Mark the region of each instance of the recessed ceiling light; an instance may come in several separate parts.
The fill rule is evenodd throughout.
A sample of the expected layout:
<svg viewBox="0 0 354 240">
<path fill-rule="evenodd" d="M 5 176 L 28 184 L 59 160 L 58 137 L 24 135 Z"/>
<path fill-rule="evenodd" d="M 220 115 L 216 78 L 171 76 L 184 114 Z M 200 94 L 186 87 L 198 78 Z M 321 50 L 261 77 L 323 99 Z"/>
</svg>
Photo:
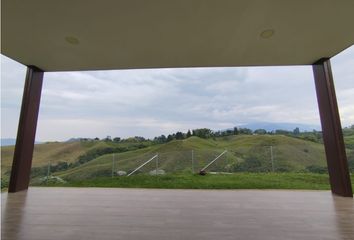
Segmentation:
<svg viewBox="0 0 354 240">
<path fill-rule="evenodd" d="M 274 34 L 275 33 L 274 29 L 267 29 L 263 31 L 262 31 L 260 35 L 261 38 L 266 39 L 271 38 Z"/>
<path fill-rule="evenodd" d="M 78 45 L 79 44 L 79 40 L 76 38 L 72 36 L 68 36 L 66 37 L 65 38 L 66 42 L 68 42 L 70 44 L 74 45 Z"/>
</svg>

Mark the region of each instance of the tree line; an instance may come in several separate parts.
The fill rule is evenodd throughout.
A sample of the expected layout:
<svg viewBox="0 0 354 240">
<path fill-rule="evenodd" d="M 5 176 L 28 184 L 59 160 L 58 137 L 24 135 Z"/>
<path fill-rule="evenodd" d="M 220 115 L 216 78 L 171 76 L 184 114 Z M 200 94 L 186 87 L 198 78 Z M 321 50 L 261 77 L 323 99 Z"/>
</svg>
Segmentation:
<svg viewBox="0 0 354 240">
<path fill-rule="evenodd" d="M 210 129 L 206 128 L 201 128 L 197 129 L 189 130 L 185 133 L 179 131 L 175 133 L 167 135 L 162 135 L 155 137 L 152 141 L 156 143 L 165 143 L 174 140 L 181 140 L 186 139 L 193 136 L 199 137 L 205 139 L 211 138 L 222 137 L 237 135 L 263 135 L 267 134 L 272 135 L 283 135 L 300 138 L 306 140 L 316 142 L 322 142 L 322 133 L 318 131 L 314 130 L 310 132 L 301 132 L 297 126 L 293 131 L 283 130 L 279 129 L 274 131 L 268 131 L 264 129 L 258 129 L 254 130 L 247 128 L 241 128 L 235 127 L 232 129 L 214 131 Z"/>
</svg>

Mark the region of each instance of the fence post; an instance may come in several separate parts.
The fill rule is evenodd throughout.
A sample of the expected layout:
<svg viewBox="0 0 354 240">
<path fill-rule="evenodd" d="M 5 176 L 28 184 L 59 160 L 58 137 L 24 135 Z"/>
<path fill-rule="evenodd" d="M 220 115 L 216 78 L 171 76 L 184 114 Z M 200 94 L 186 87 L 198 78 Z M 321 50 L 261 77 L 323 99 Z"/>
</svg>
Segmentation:
<svg viewBox="0 0 354 240">
<path fill-rule="evenodd" d="M 194 150 L 192 150 L 191 154 L 192 152 L 192 174 L 194 174 Z"/>
<path fill-rule="evenodd" d="M 272 172 L 274 172 L 274 162 L 273 151 L 273 147 L 271 144 L 270 148 L 271 160 L 272 168 Z"/>
<path fill-rule="evenodd" d="M 111 175 L 112 179 L 114 176 L 115 162 L 115 153 L 113 153 L 112 160 L 112 177 Z"/>
<path fill-rule="evenodd" d="M 156 156 L 157 154 L 156 161 L 156 173 L 155 171 L 157 177 L 158 174 L 158 165 L 159 161 L 158 163 L 159 159 L 159 155 L 157 152 Z"/>
<path fill-rule="evenodd" d="M 47 174 L 46 183 L 48 183 L 50 172 L 51 162 L 50 159 L 48 163 Z"/>
</svg>

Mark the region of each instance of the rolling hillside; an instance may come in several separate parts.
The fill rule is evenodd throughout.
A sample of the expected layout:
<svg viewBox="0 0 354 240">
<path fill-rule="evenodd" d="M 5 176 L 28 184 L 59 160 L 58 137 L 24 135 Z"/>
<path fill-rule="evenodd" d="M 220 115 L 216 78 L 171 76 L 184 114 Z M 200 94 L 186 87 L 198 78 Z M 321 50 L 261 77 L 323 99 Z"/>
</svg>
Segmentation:
<svg viewBox="0 0 354 240">
<path fill-rule="evenodd" d="M 228 152 L 206 170 L 218 172 L 269 172 L 273 170 L 277 172 L 308 172 L 310 168 L 325 169 L 326 165 L 323 145 L 318 143 L 281 135 L 236 135 L 231 136 L 206 139 L 192 137 L 182 140 L 175 140 L 162 144 L 153 144 L 149 142 L 142 143 L 93 141 L 89 142 L 67 142 L 61 143 L 57 142 L 40 144 L 36 145 L 34 154 L 32 174 L 35 180 L 45 176 L 47 172 L 48 163 L 51 162 L 53 176 L 58 176 L 68 181 L 93 179 L 97 177 L 111 176 L 112 172 L 123 171 L 128 173 L 158 153 L 158 163 L 154 160 L 143 167 L 136 173 L 148 173 L 156 168 L 156 165 L 167 173 L 172 173 L 198 171 L 226 149 Z M 8 178 L 12 161 L 13 147 L 3 147 L 1 151 L 2 155 L 2 178 Z M 54 169 L 60 163 L 67 163 L 64 169 Z M 353 141 L 350 135 L 349 142 Z M 110 152 L 106 153 L 107 148 Z"/>
<path fill-rule="evenodd" d="M 35 168 L 48 166 L 49 161 L 53 166 L 61 162 L 65 162 L 69 164 L 77 162 L 79 157 L 84 155 L 89 152 L 99 149 L 103 149 L 115 147 L 124 147 L 137 145 L 137 143 L 119 143 L 100 141 L 79 141 L 75 142 L 51 142 L 39 144 L 35 144 L 34 153 L 32 167 Z M 14 150 L 14 146 L 6 146 L 1 148 L 1 172 L 3 176 L 7 176 L 11 168 Z"/>
<path fill-rule="evenodd" d="M 79 156 L 83 154 L 90 149 L 95 148 L 103 147 L 107 144 L 104 142 L 95 142 L 91 143 L 75 142 L 69 142 L 71 143 L 63 142 L 49 142 L 51 143 L 36 144 L 35 146 L 32 166 L 37 167 L 47 165 L 50 161 L 53 165 L 60 161 L 69 162 L 74 162 Z M 2 174 L 8 172 L 11 167 L 14 149 L 14 146 L 7 146 L 1 148 L 1 154 Z"/>
<path fill-rule="evenodd" d="M 272 170 L 271 163 L 270 146 L 273 146 L 273 151 L 274 167 L 275 171 L 303 171 L 309 166 L 313 165 L 324 167 L 325 165 L 324 150 L 322 145 L 320 144 L 284 136 L 272 136 L 264 135 L 254 136 L 240 135 L 236 136 L 218 138 L 215 140 L 207 140 L 196 137 L 192 137 L 184 140 L 175 140 L 165 144 L 161 144 L 138 150 L 115 154 L 114 159 L 114 170 L 130 172 L 143 163 L 158 153 L 158 168 L 170 173 L 188 171 L 192 171 L 192 149 L 193 151 L 194 169 L 196 172 L 212 160 L 225 149 L 228 149 L 227 153 L 208 169 L 209 171 L 226 172 L 244 171 L 269 172 Z M 88 179 L 101 176 L 110 176 L 112 171 L 113 159 L 113 154 L 106 154 L 79 166 L 68 170 L 54 174 L 68 180 Z M 140 172 L 147 173 L 156 168 L 156 161 L 152 161 L 141 169 Z M 249 167 L 247 169 L 237 168 L 243 164 Z M 255 159 L 258 160 L 248 165 L 246 163 Z"/>
</svg>

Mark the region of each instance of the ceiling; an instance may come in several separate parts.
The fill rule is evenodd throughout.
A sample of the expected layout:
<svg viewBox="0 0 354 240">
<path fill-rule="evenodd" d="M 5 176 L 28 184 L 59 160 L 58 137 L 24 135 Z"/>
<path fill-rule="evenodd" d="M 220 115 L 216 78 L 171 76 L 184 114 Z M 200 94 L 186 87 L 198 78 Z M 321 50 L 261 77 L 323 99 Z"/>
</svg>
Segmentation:
<svg viewBox="0 0 354 240">
<path fill-rule="evenodd" d="M 89 1 L 85 0 L 59 1 L 37 0 L 28 1 L 12 0 L 1 0 L 1 53 L 25 65 L 33 65 L 46 71 L 96 70 L 117 69 L 183 67 L 252 66 L 293 65 L 308 65 L 324 57 L 331 57 L 354 44 L 354 0 L 299 0 L 295 1 L 273 0 L 119 0 Z"/>
</svg>

